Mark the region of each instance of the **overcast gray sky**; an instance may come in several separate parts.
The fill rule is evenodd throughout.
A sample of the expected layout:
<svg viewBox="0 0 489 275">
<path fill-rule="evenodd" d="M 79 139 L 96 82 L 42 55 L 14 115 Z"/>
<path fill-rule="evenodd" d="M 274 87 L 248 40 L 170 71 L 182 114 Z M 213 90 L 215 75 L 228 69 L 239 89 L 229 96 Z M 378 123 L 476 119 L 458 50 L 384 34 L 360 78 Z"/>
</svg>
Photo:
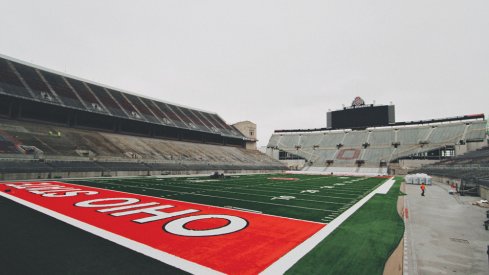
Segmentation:
<svg viewBox="0 0 489 275">
<path fill-rule="evenodd" d="M 369 103 L 387 104 L 392 101 L 396 106 L 396 121 L 414 120 L 488 112 L 489 92 L 489 0 L 417 0 L 403 1 L 383 0 L 253 1 L 208 1 L 204 0 L 146 1 L 8 1 L 0 0 L 0 53 L 73 75 L 167 101 L 216 112 L 230 124 L 247 119 L 257 123 L 259 144 L 265 146 L 274 129 L 326 127 L 326 110 L 341 108 L 342 104 L 350 104 L 355 96 L 361 96 Z"/>
</svg>

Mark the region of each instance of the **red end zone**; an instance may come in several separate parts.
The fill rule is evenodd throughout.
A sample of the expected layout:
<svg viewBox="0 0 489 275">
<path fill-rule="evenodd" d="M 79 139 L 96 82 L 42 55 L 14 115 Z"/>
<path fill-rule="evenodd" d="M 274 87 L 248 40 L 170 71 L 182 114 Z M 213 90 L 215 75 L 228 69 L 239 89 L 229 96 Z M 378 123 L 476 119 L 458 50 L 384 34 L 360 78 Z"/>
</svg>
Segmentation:
<svg viewBox="0 0 489 275">
<path fill-rule="evenodd" d="M 230 274 L 255 274 L 265 269 L 295 247 L 323 228 L 323 224 L 245 212 L 228 209 L 109 190 L 59 182 L 17 182 L 1 184 L 1 195 L 115 242 L 190 272 L 218 271 Z M 87 230 L 93 228 L 98 230 Z"/>
</svg>

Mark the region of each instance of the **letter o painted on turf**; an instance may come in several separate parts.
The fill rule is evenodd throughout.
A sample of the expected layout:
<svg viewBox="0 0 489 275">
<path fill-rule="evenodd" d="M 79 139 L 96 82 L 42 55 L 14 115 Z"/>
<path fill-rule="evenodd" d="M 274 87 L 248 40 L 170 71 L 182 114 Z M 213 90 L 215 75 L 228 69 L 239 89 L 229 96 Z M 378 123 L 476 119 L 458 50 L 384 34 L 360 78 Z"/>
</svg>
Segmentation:
<svg viewBox="0 0 489 275">
<path fill-rule="evenodd" d="M 172 221 L 168 223 L 164 226 L 165 231 L 179 236 L 196 237 L 216 236 L 221 235 L 233 233 L 241 230 L 247 227 L 248 223 L 245 219 L 238 217 L 226 215 L 214 215 L 210 214 L 208 215 L 198 215 L 177 219 Z M 213 229 L 203 230 L 192 230 L 185 228 L 186 224 L 193 221 L 205 219 L 211 219 L 213 218 L 229 220 L 228 224 L 222 227 Z"/>
<path fill-rule="evenodd" d="M 82 207 L 107 207 L 120 206 L 132 204 L 139 202 L 141 200 L 134 198 L 106 198 L 102 199 L 97 199 L 84 201 L 76 203 L 75 206 Z M 110 202 L 113 201 L 123 201 L 121 202 L 109 203 L 101 204 L 98 202 Z"/>
</svg>

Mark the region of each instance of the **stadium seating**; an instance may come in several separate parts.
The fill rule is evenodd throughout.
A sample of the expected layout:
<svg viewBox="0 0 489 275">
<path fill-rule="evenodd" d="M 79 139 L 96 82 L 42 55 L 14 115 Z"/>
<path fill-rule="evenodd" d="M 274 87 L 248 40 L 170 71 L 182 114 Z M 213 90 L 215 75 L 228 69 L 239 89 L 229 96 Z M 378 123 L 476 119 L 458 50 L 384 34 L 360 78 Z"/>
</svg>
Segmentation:
<svg viewBox="0 0 489 275">
<path fill-rule="evenodd" d="M 94 162 L 84 161 L 48 161 L 44 163 L 52 168 L 52 171 L 69 172 L 82 172 L 103 171 L 104 167 Z"/>
<path fill-rule="evenodd" d="M 236 138 L 243 138 L 242 134 L 222 120 L 217 114 L 197 110 L 144 98 L 124 92 L 85 81 L 81 81 L 61 74 L 50 72 L 42 68 L 37 68 L 12 59 L 0 57 L 0 94 L 30 99 L 39 102 L 44 102 L 72 109 L 105 114 L 131 120 L 148 122 L 156 124 L 167 125 L 195 131 L 199 131 Z"/>
<path fill-rule="evenodd" d="M 92 92 L 88 90 L 87 86 L 82 82 L 78 80 L 67 78 L 65 78 L 66 82 L 74 89 L 74 93 L 76 94 L 80 97 L 81 101 L 86 108 L 92 111 L 96 111 L 98 112 L 102 111 L 101 107 L 99 105 L 100 109 L 94 108 L 94 104 L 98 105 L 99 103 L 97 99 L 93 94 Z"/>
<path fill-rule="evenodd" d="M 35 123 L 5 120 L 0 119 L 0 126 L 3 130 L 0 134 L 0 158 L 5 164 L 1 172 L 16 172 L 20 173 L 29 170 L 27 166 L 21 163 L 34 163 L 34 171 L 57 172 L 92 172 L 115 171 L 196 171 L 227 170 L 284 170 L 283 164 L 259 152 L 238 147 L 206 144 L 134 136 L 62 127 L 47 124 L 43 125 Z M 34 157 L 17 149 L 17 146 L 29 148 L 33 147 L 43 154 Z M 15 161 L 11 162 L 5 161 L 15 156 Z M 39 158 L 44 161 L 32 161 L 33 158 Z"/>
<path fill-rule="evenodd" d="M 138 109 L 133 111 L 138 112 L 137 110 L 139 110 L 144 117 L 150 122 L 155 123 L 161 123 L 161 120 L 157 118 L 159 117 L 153 113 L 150 109 L 147 104 L 142 101 L 139 97 L 129 94 L 125 94 L 125 97 L 129 100 L 125 100 L 126 102 L 134 104 L 135 108 L 137 108 Z M 163 117 L 165 116 L 160 116 Z"/>
<path fill-rule="evenodd" d="M 27 89 L 25 89 L 24 85 L 19 78 L 12 69 L 11 65 L 8 61 L 4 59 L 0 59 L 0 91 L 11 95 L 23 97 L 27 98 L 31 98 L 32 96 Z"/>
<path fill-rule="evenodd" d="M 429 137 L 431 127 L 424 126 L 418 127 L 410 126 L 412 127 L 400 127 L 397 132 L 397 138 L 394 142 L 399 142 L 402 146 L 409 145 L 418 145 L 420 141 L 427 140 Z"/>
<path fill-rule="evenodd" d="M 487 124 L 486 121 L 478 121 L 480 122 L 476 122 L 472 123 L 467 131 L 465 138 L 468 141 L 474 141 L 481 140 L 485 139 L 486 133 Z"/>
<path fill-rule="evenodd" d="M 48 87 L 42 78 L 37 69 L 18 63 L 14 63 L 12 68 L 13 68 L 22 76 L 22 80 L 24 81 L 31 91 L 36 99 L 47 101 L 55 103 L 59 103 L 63 104 L 56 95 L 52 93 L 52 92 Z"/>
<path fill-rule="evenodd" d="M 323 136 L 320 143 L 319 144 L 319 148 L 336 148 L 337 145 L 342 143 L 342 142 L 344 138 L 345 134 L 342 130 L 341 132 L 328 132 L 322 133 Z"/>
<path fill-rule="evenodd" d="M 432 151 L 449 145 L 454 146 L 461 142 L 482 141 L 486 136 L 487 120 L 473 120 L 471 121 L 459 121 L 417 125 L 398 126 L 377 128 L 368 128 L 364 130 L 333 130 L 285 132 L 277 132 L 272 135 L 267 147 L 284 151 L 304 158 L 307 164 L 303 171 L 315 171 L 341 173 L 362 171 L 366 173 L 386 173 L 387 169 L 384 165 L 396 160 L 415 154 Z M 351 152 L 360 152 L 354 154 Z"/>
<path fill-rule="evenodd" d="M 355 147 L 360 147 L 363 143 L 367 142 L 368 131 L 351 131 L 346 133 L 343 142 L 342 141 L 343 146 L 348 147 L 357 148 Z"/>
<path fill-rule="evenodd" d="M 30 173 L 30 177 L 63 176 L 84 176 L 84 172 L 90 176 L 139 175 L 178 172 L 222 170 L 237 172 L 241 171 L 282 170 L 286 167 L 279 162 L 255 150 L 245 150 L 248 141 L 253 143 L 233 126 L 229 125 L 217 114 L 141 97 L 127 92 L 45 69 L 8 57 L 0 56 L 0 146 L 1 178 L 5 178 L 5 173 Z M 14 179 L 23 179 L 22 175 L 15 175 Z M 133 172 L 119 174 L 120 171 Z M 50 173 L 45 176 L 38 173 Z"/>
<path fill-rule="evenodd" d="M 105 88 L 100 86 L 87 83 L 86 86 L 87 84 L 88 89 L 92 91 L 93 94 L 95 94 L 103 105 L 109 112 L 112 115 L 124 118 L 131 118 L 121 106 L 120 103 L 117 102 L 113 96 L 111 96 Z"/>
<path fill-rule="evenodd" d="M 368 143 L 372 146 L 378 146 L 376 145 L 383 146 L 388 145 L 390 146 L 394 141 L 395 143 L 395 132 L 390 129 L 386 130 L 382 130 L 370 131 L 370 136 L 368 140 Z"/>
<path fill-rule="evenodd" d="M 415 171 L 418 173 L 425 173 L 433 176 L 437 176 L 443 178 L 448 178 L 460 180 L 458 188 L 459 193 L 463 195 L 476 195 L 480 196 L 480 189 L 477 187 L 481 185 L 489 187 L 489 147 L 485 147 L 478 150 L 474 151 L 442 161 L 438 163 L 423 166 L 423 167 Z"/>
<path fill-rule="evenodd" d="M 20 153 L 16 145 L 13 141 L 12 138 L 7 135 L 0 130 L 0 154 L 18 154 Z"/>
<path fill-rule="evenodd" d="M 48 172 L 52 172 L 53 168 L 44 162 L 36 161 L 31 161 L 11 160 L 0 160 L 0 173 L 25 173 Z"/>
<path fill-rule="evenodd" d="M 51 89 L 55 91 L 57 95 L 65 105 L 72 107 L 81 109 L 86 108 L 77 96 L 72 88 L 69 87 L 67 83 L 61 76 L 48 72 L 44 71 L 41 73 L 46 80 L 50 85 Z"/>
</svg>

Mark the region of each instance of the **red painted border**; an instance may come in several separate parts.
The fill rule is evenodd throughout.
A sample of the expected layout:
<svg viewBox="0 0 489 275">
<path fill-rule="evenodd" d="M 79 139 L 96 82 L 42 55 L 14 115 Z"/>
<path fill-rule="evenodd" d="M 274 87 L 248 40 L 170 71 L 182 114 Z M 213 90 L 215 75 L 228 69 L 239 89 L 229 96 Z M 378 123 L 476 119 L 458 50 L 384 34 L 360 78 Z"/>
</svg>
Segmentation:
<svg viewBox="0 0 489 275">
<path fill-rule="evenodd" d="M 15 188 L 27 182 L 17 182 L 0 185 L 1 191 L 11 190 L 7 194 L 94 226 L 181 258 L 218 271 L 230 274 L 255 274 L 260 272 L 325 226 L 317 223 L 258 214 L 159 198 L 59 182 L 43 182 L 50 186 L 59 186 L 85 191 L 96 192 L 96 194 L 79 193 L 75 196 L 67 197 L 45 197 L 41 194 L 33 194 L 32 190 Z M 164 226 L 170 222 L 185 217 L 190 217 L 196 215 L 227 215 L 237 217 L 246 220 L 247 226 L 239 231 L 219 236 L 205 237 L 192 237 L 175 235 L 164 230 Z M 172 208 L 160 210 L 167 213 L 192 209 L 199 211 L 197 212 L 142 224 L 134 222 L 134 220 L 152 216 L 145 213 L 141 213 L 124 216 L 112 216 L 116 211 L 102 213 L 97 211 L 104 208 L 89 208 L 77 207 L 76 204 L 84 201 L 106 198 L 131 198 L 138 199 L 140 203 L 157 203 L 161 205 L 172 205 Z M 221 227 L 226 224 L 217 219 L 210 219 L 189 224 L 189 229 L 209 229 Z M 64 195 L 66 191 L 56 191 L 50 190 L 43 194 Z M 34 185 L 41 182 L 29 182 Z M 37 190 L 38 193 L 44 190 Z"/>
</svg>

